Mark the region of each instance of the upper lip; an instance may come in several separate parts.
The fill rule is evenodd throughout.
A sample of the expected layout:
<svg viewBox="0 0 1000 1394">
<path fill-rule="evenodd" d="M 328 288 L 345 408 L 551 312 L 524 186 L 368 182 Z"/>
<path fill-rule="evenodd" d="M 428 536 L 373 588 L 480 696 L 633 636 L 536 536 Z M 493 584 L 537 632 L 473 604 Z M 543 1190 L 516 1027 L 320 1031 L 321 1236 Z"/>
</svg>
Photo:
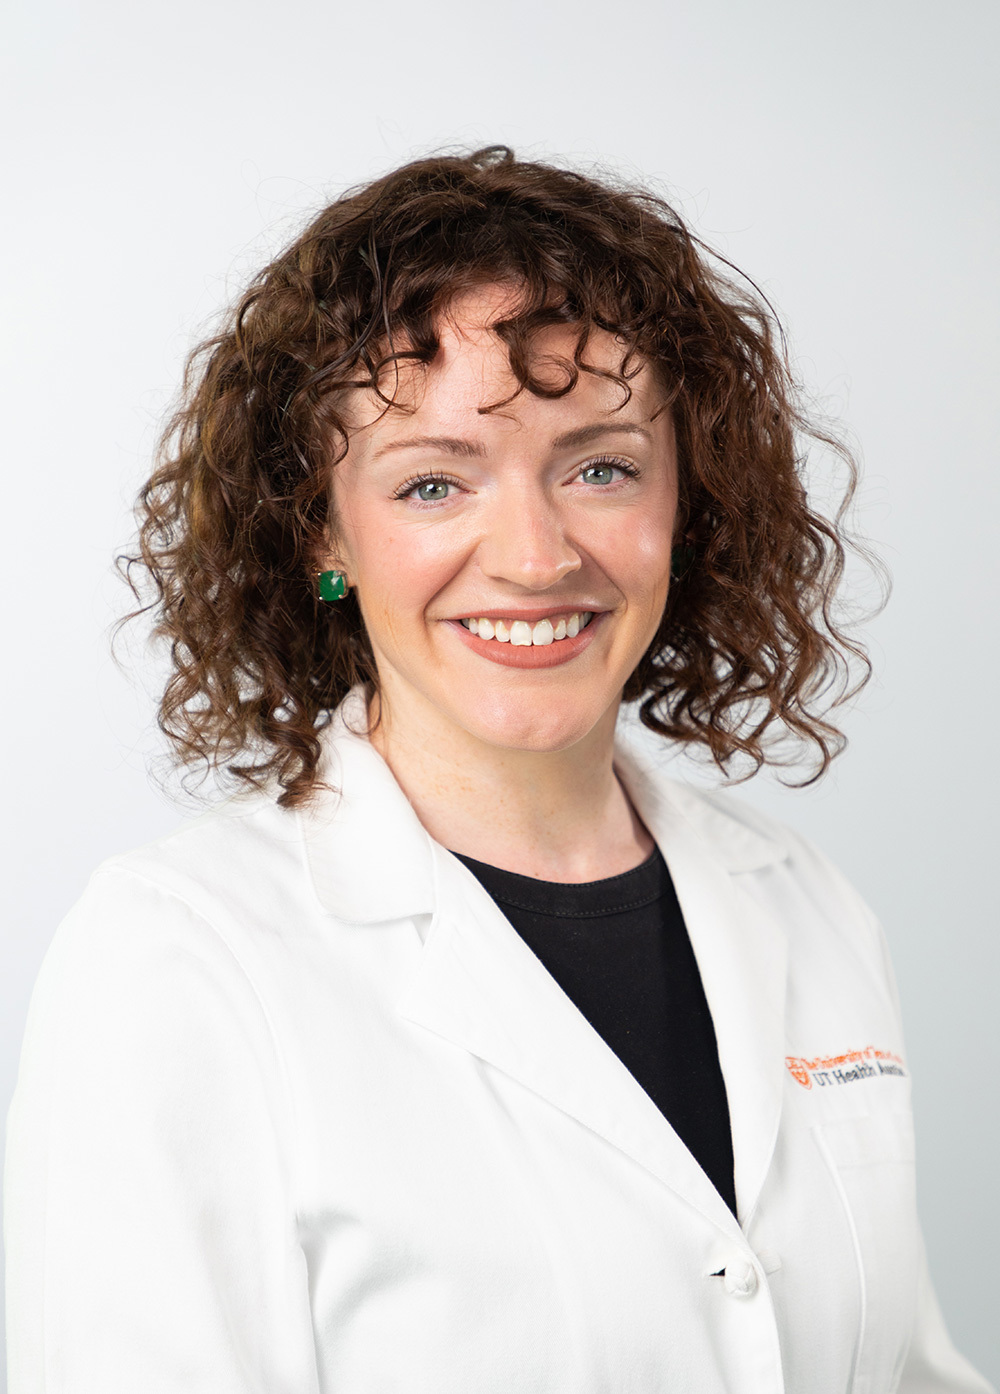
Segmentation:
<svg viewBox="0 0 1000 1394">
<path fill-rule="evenodd" d="M 574 605 L 531 609 L 514 607 L 508 608 L 490 608 L 470 610 L 449 618 L 459 619 L 484 618 L 491 620 L 521 620 L 532 624 L 544 619 L 554 620 L 559 617 L 567 617 L 573 614 L 592 613 L 601 613 L 601 607 L 590 604 L 581 603 Z"/>
</svg>

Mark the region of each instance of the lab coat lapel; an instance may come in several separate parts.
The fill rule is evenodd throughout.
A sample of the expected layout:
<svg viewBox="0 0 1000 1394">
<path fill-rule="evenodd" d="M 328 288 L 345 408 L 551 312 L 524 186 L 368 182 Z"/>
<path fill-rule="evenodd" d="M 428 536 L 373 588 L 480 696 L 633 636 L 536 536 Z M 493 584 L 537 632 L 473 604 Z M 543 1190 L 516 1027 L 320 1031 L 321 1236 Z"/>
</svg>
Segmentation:
<svg viewBox="0 0 1000 1394">
<path fill-rule="evenodd" d="M 729 1233 L 736 1223 L 718 1193 L 643 1089 L 531 951 L 470 871 L 429 837 L 389 770 L 363 733 L 365 703 L 357 690 L 344 702 L 324 736 L 323 777 L 340 794 L 302 815 L 302 829 L 317 896 L 329 914 L 360 924 L 412 916 L 423 941 L 415 969 L 396 1002 L 401 1015 L 497 1067 L 629 1156 Z M 712 1012 L 732 1121 L 737 1201 L 745 1224 L 764 1180 L 777 1133 L 784 1068 L 785 938 L 739 883 L 744 874 L 781 859 L 785 851 L 690 790 L 669 781 L 620 744 L 615 766 L 643 820 L 663 852 L 673 877 Z"/>
<path fill-rule="evenodd" d="M 436 849 L 439 910 L 430 926 L 418 970 L 398 1004 L 403 1016 L 479 1057 L 543 1098 L 635 1160 L 722 1229 L 733 1233 L 736 1222 L 710 1181 L 640 1085 L 535 956 L 471 873 L 453 855 Z"/>
<path fill-rule="evenodd" d="M 746 1226 L 758 1199 L 771 1160 L 779 1127 L 784 1081 L 787 939 L 783 929 L 746 889 L 750 877 L 783 860 L 788 850 L 689 789 L 651 774 L 634 755 L 619 746 L 615 765 L 636 807 L 667 861 L 692 943 L 713 1020 L 730 1113 L 734 1155 L 735 1188 L 741 1225 Z"/>
</svg>

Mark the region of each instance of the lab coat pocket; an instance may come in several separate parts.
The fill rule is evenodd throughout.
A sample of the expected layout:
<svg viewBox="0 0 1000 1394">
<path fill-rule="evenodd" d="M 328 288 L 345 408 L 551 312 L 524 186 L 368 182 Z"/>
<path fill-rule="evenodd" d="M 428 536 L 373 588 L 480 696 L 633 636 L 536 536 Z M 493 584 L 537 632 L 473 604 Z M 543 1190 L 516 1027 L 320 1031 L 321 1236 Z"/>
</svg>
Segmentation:
<svg viewBox="0 0 1000 1394">
<path fill-rule="evenodd" d="M 909 1113 L 890 1112 L 815 1125 L 814 1131 L 842 1203 L 856 1258 L 861 1313 L 850 1394 L 893 1394 L 897 1391 L 914 1324 L 918 1262 L 918 1230 L 915 1199 L 913 1123 Z"/>
</svg>

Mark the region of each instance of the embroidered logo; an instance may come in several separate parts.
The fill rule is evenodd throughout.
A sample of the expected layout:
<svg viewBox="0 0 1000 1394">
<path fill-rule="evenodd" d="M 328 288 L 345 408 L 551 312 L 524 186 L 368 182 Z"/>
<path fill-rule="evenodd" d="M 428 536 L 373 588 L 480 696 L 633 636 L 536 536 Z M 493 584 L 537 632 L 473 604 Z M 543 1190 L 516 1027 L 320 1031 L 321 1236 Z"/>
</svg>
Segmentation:
<svg viewBox="0 0 1000 1394">
<path fill-rule="evenodd" d="M 900 1056 L 894 1052 L 880 1050 L 870 1045 L 860 1050 L 850 1050 L 839 1055 L 810 1058 L 791 1056 L 786 1057 L 786 1066 L 795 1080 L 805 1088 L 836 1086 L 885 1075 L 906 1077 L 907 1072 Z"/>
</svg>

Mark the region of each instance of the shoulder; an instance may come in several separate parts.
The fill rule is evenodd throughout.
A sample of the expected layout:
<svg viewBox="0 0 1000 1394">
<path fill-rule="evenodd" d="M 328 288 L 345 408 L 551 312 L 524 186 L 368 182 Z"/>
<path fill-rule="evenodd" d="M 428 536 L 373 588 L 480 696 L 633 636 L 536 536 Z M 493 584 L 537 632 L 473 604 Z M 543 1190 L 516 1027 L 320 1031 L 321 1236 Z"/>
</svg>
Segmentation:
<svg viewBox="0 0 1000 1394">
<path fill-rule="evenodd" d="M 228 801 L 185 823 L 167 835 L 113 856 L 97 867 L 73 914 L 92 919 L 97 915 L 111 918 L 139 916 L 152 929 L 169 919 L 177 924 L 199 922 L 212 928 L 216 936 L 226 938 L 233 924 L 254 921 L 253 911 L 266 914 L 276 901 L 293 899 L 296 888 L 305 880 L 301 828 L 297 815 L 279 807 L 274 800 L 258 797 Z"/>
<path fill-rule="evenodd" d="M 834 881 L 843 888 L 849 884 L 835 864 L 819 846 L 791 822 L 782 820 L 764 811 L 746 797 L 727 788 L 708 789 L 668 778 L 666 784 L 671 798 L 703 836 L 723 845 L 730 860 L 741 846 L 764 846 L 767 861 L 777 863 L 787 862 L 800 873 L 814 875 Z"/>
<path fill-rule="evenodd" d="M 803 869 L 831 870 L 831 864 L 808 839 L 789 824 L 768 815 L 744 797 L 733 793 L 729 787 L 718 788 L 682 781 L 668 774 L 660 753 L 633 738 L 616 741 L 615 766 L 640 812 L 665 810 L 671 818 L 681 820 L 732 873 L 749 872 L 790 861 Z"/>
<path fill-rule="evenodd" d="M 728 788 L 709 788 L 669 776 L 654 753 L 630 743 L 615 754 L 642 814 L 644 801 L 653 814 L 665 819 L 664 827 L 679 823 L 693 835 L 705 855 L 764 906 L 780 916 L 793 935 L 806 921 L 863 947 L 866 955 L 874 951 L 882 958 L 881 930 L 873 913 L 859 892 L 830 857 L 797 827 L 760 809 L 744 794 Z"/>
<path fill-rule="evenodd" d="M 33 987 L 22 1048 L 18 1093 L 20 1114 L 33 1117 L 56 1094 L 102 1092 L 101 1097 L 140 1100 L 174 1088 L 179 1098 L 209 1088 L 206 1072 L 217 1079 L 254 1076 L 278 1109 L 285 1108 L 285 1065 L 280 1033 L 282 998 L 272 971 L 284 925 L 302 923 L 294 908 L 295 887 L 280 871 L 282 857 L 296 857 L 290 819 L 262 806 L 215 811 L 156 841 L 108 859 L 95 870 L 84 891 L 55 930 Z"/>
<path fill-rule="evenodd" d="M 27 1199 L 36 1200 L 35 1159 L 50 1150 L 55 1136 L 67 1167 L 91 1168 L 97 1187 L 146 1140 L 161 1154 L 180 1139 L 175 1156 L 183 1155 L 193 1118 L 205 1119 L 207 1130 L 235 1136 L 249 1117 L 280 1121 L 292 1118 L 285 1060 L 265 972 L 223 918 L 213 914 L 208 894 L 186 894 L 185 881 L 218 843 L 214 822 L 206 829 L 188 828 L 146 847 L 108 860 L 95 871 L 82 895 L 57 927 L 43 960 L 30 999 L 9 1126 L 10 1147 Z M 202 1165 L 207 1132 L 200 1128 L 194 1164 Z M 188 845 L 192 839 L 205 849 L 196 856 Z"/>
<path fill-rule="evenodd" d="M 110 858 L 95 871 L 97 876 L 117 873 L 124 877 L 147 881 L 165 890 L 203 902 L 214 892 L 229 895 L 233 889 L 248 879 L 255 882 L 302 864 L 300 823 L 296 812 L 282 809 L 275 800 L 262 794 L 225 801 L 163 836 Z"/>
<path fill-rule="evenodd" d="M 305 878 L 288 874 L 288 866 L 301 867 L 303 858 L 295 820 L 271 803 L 257 802 L 218 808 L 147 844 L 109 858 L 95 869 L 84 891 L 55 930 L 36 985 L 35 996 L 58 1003 L 64 1011 L 73 995 L 105 1004 L 202 991 L 211 982 L 221 994 L 257 993 L 252 981 L 261 977 L 254 941 L 260 938 L 262 925 L 274 924 L 279 904 L 292 911 L 296 888 Z"/>
<path fill-rule="evenodd" d="M 667 798 L 680 811 L 709 851 L 725 863 L 733 881 L 780 927 L 789 947 L 792 967 L 814 978 L 817 964 L 836 981 L 850 981 L 856 994 L 860 979 L 877 985 L 876 992 L 898 1015 L 898 995 L 887 940 L 879 919 L 852 881 L 814 841 L 792 825 L 764 812 L 745 798 L 728 790 L 708 790 L 668 779 L 664 791 Z"/>
<path fill-rule="evenodd" d="M 670 779 L 669 795 L 706 840 L 724 848 L 734 870 L 741 871 L 738 854 L 741 848 L 765 849 L 759 855 L 760 867 L 746 865 L 748 871 L 772 867 L 775 878 L 795 880 L 808 894 L 850 905 L 865 918 L 871 918 L 872 913 L 855 887 L 833 860 L 810 838 L 794 825 L 766 813 L 747 799 L 727 789 L 708 790 Z"/>
</svg>

